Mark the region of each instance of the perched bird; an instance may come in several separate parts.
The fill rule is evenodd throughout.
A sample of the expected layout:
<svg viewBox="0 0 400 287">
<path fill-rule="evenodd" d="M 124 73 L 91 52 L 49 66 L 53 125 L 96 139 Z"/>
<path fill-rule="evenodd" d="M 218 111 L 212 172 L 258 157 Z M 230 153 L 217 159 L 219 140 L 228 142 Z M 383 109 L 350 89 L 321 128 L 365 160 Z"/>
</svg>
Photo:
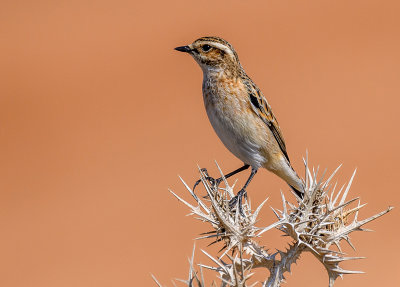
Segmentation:
<svg viewBox="0 0 400 287">
<path fill-rule="evenodd" d="M 238 199 L 240 204 L 242 197 L 246 195 L 246 189 L 258 169 L 262 167 L 274 173 L 287 182 L 299 197 L 303 198 L 304 184 L 291 166 L 285 143 L 279 126 L 270 106 L 260 90 L 245 72 L 232 45 L 219 37 L 203 37 L 196 40 L 191 44 L 175 48 L 175 50 L 190 54 L 200 66 L 203 72 L 203 83 L 202 87 L 204 103 L 208 117 L 215 131 L 227 149 L 244 162 L 244 166 L 226 175 L 227 178 L 250 167 L 251 165 L 251 174 L 243 187 L 231 203 L 235 205 Z"/>
</svg>

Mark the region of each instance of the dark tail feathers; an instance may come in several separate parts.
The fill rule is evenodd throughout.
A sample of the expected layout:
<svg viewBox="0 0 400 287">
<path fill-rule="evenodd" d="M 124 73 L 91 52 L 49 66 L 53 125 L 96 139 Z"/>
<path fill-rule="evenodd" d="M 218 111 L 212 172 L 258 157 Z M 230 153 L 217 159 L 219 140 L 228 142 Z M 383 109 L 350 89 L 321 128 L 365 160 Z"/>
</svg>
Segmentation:
<svg viewBox="0 0 400 287">
<path fill-rule="evenodd" d="M 294 187 L 290 185 L 289 185 L 299 198 L 303 199 L 304 195 L 304 191 L 300 191 L 298 190 Z"/>
</svg>

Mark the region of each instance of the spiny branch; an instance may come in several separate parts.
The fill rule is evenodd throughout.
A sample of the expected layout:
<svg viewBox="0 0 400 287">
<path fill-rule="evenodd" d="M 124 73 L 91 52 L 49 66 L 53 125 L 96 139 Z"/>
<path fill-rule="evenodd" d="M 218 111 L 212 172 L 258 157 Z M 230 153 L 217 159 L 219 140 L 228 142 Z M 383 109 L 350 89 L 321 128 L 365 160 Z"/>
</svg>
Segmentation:
<svg viewBox="0 0 400 287">
<path fill-rule="evenodd" d="M 336 194 L 337 184 L 332 185 L 331 183 L 340 166 L 324 181 L 325 172 L 318 178 L 319 168 L 310 170 L 307 158 L 305 162 L 305 193 L 303 199 L 296 197 L 296 202 L 289 202 L 281 192 L 282 210 L 272 209 L 278 220 L 265 227 L 256 227 L 260 211 L 268 199 L 264 200 L 254 211 L 246 198 L 242 207 L 243 215 L 239 213 L 239 208 L 229 208 L 229 202 L 234 196 L 234 185 L 230 186 L 217 165 L 223 179 L 224 187 L 220 187 L 207 180 L 208 176 L 199 168 L 201 182 L 206 192 L 206 198 L 197 196 L 189 186 L 181 179 L 187 190 L 194 200 L 194 204 L 189 203 L 170 190 L 175 197 L 189 208 L 191 214 L 197 219 L 208 224 L 211 229 L 195 239 L 212 239 L 211 244 L 222 244 L 221 254 L 216 258 L 202 250 L 214 266 L 199 264 L 200 272 L 195 271 L 194 260 L 194 251 L 189 261 L 190 267 L 188 279 L 180 281 L 189 286 L 205 287 L 203 268 L 217 272 L 220 286 L 247 286 L 255 269 L 262 268 L 269 270 L 270 276 L 264 281 L 263 286 L 268 287 L 278 287 L 284 279 L 284 273 L 290 272 L 291 266 L 300 256 L 304 252 L 309 252 L 315 256 L 327 271 L 329 278 L 329 286 L 332 287 L 336 279 L 346 274 L 355 274 L 363 272 L 343 269 L 339 266 L 341 262 L 360 259 L 364 257 L 346 257 L 341 248 L 341 243 L 345 242 L 354 248 L 349 235 L 356 231 L 367 231 L 362 226 L 388 213 L 394 207 L 389 207 L 383 211 L 363 220 L 358 220 L 359 210 L 366 205 L 361 204 L 359 198 L 347 199 L 356 171 L 355 170 L 347 186 L 343 185 Z M 270 254 L 265 247 L 259 245 L 257 239 L 272 229 L 277 229 L 292 239 L 286 251 L 278 251 Z M 161 286 L 159 282 L 153 277 L 157 285 Z M 214 281 L 211 286 L 216 286 Z"/>
</svg>

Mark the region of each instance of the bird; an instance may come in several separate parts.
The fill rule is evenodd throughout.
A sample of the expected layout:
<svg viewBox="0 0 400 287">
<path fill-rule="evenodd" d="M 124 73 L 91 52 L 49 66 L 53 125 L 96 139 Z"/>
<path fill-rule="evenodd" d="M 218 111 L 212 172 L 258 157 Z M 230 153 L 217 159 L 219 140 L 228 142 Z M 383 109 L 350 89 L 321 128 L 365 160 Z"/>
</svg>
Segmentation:
<svg viewBox="0 0 400 287">
<path fill-rule="evenodd" d="M 304 190 L 304 184 L 292 166 L 287 151 L 285 142 L 277 120 L 269 104 L 261 91 L 245 72 L 239 60 L 238 55 L 232 45 L 227 41 L 219 37 L 208 36 L 199 38 L 189 45 L 176 47 L 175 50 L 191 55 L 201 68 L 203 72 L 203 78 L 202 89 L 205 108 L 211 125 L 222 142 L 229 151 L 244 163 L 243 166 L 223 176 L 228 178 L 251 167 L 251 173 L 243 187 L 231 201 L 229 205 L 234 206 L 238 200 L 241 207 L 242 197 L 247 197 L 246 189 L 260 167 L 264 168 L 273 173 L 285 181 L 299 198 L 303 198 Z M 217 183 L 221 182 L 222 178 L 217 179 Z M 196 181 L 195 186 L 200 182 Z"/>
</svg>

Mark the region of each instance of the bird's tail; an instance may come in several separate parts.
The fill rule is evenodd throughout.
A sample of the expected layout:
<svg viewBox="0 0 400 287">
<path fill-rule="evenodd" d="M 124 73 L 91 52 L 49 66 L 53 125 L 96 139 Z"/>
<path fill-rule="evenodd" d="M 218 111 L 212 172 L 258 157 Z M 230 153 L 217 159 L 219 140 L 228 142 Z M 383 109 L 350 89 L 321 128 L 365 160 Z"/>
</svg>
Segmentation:
<svg viewBox="0 0 400 287">
<path fill-rule="evenodd" d="M 303 182 L 296 172 L 289 163 L 287 163 L 284 168 L 276 172 L 274 171 L 277 175 L 287 182 L 287 183 L 292 189 L 296 194 L 296 195 L 302 199 L 304 196 L 304 192 L 305 188 Z"/>
<path fill-rule="evenodd" d="M 304 195 L 304 186 L 302 190 L 300 190 L 289 184 L 289 185 L 291 188 L 296 194 L 299 198 L 303 199 Z"/>
<path fill-rule="evenodd" d="M 303 182 L 294 169 L 290 166 L 290 167 L 292 171 L 290 181 L 287 181 L 289 185 L 299 198 L 303 199 L 305 190 L 304 184 Z"/>
</svg>

